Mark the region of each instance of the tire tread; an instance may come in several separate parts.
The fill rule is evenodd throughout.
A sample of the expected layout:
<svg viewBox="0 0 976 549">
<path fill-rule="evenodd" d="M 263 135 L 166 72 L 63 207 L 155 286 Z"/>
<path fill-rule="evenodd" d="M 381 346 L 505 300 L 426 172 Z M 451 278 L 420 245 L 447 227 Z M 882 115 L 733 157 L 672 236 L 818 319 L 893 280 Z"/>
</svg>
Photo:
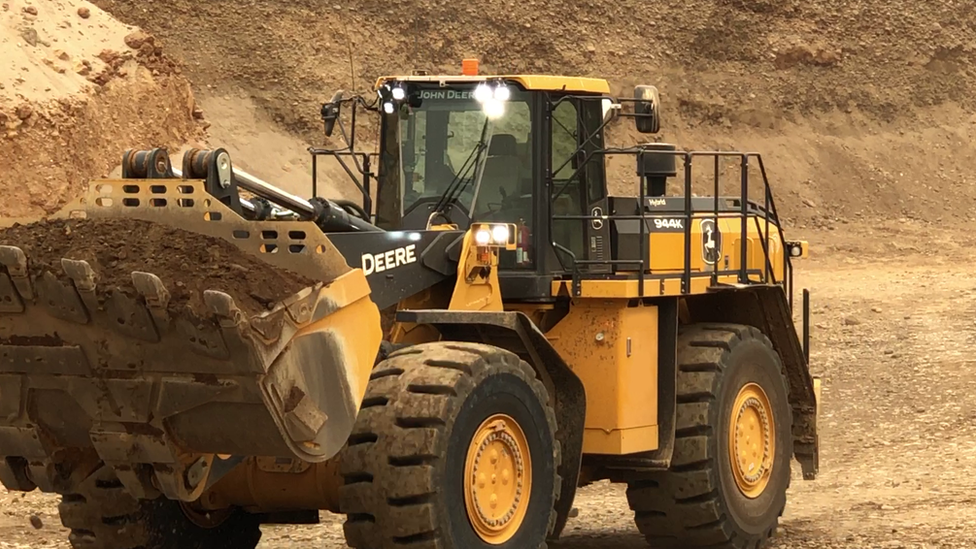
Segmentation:
<svg viewBox="0 0 976 549">
<path fill-rule="evenodd" d="M 732 351 L 747 340 L 755 340 L 773 350 L 772 342 L 759 330 L 749 326 L 716 323 L 691 325 L 678 335 L 678 360 L 676 437 L 671 470 L 648 474 L 645 478 L 629 483 L 627 495 L 638 528 L 653 547 L 663 549 L 710 547 L 718 549 L 756 549 L 773 535 L 784 509 L 777 509 L 777 519 L 760 540 L 739 535 L 723 506 L 717 456 L 710 455 L 711 441 L 717 434 L 710 420 L 713 407 L 718 405 L 721 386 Z M 781 377 L 788 395 L 788 382 L 782 363 L 777 359 Z M 790 425 L 793 418 L 788 410 L 785 420 Z"/>
<path fill-rule="evenodd" d="M 447 510 L 439 508 L 435 470 L 444 458 L 450 434 L 446 418 L 453 417 L 466 396 L 489 371 L 510 373 L 525 381 L 544 404 L 550 402 L 547 391 L 530 366 L 513 353 L 496 347 L 474 343 L 425 343 L 399 349 L 376 367 L 364 399 L 372 405 L 360 413 L 350 439 L 357 444 L 345 446 L 340 456 L 340 472 L 346 483 L 340 489 L 341 511 L 347 514 L 344 529 L 347 545 L 359 549 L 384 549 L 390 547 L 417 549 L 445 549 L 451 545 L 438 525 Z M 552 433 L 556 432 L 555 415 L 551 405 L 546 405 L 546 420 Z M 559 474 L 555 473 L 554 485 L 557 499 L 560 485 Z M 559 445 L 554 440 L 556 467 L 559 463 Z M 556 519 L 554 509 L 549 519 L 550 532 Z M 525 549 L 545 549 L 544 541 L 539 547 Z"/>
</svg>

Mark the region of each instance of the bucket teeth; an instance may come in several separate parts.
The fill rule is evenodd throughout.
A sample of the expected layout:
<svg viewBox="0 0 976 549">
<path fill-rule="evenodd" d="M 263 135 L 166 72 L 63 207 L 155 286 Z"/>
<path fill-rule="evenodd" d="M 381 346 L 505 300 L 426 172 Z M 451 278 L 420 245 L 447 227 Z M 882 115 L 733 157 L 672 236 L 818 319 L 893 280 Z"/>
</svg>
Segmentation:
<svg viewBox="0 0 976 549">
<path fill-rule="evenodd" d="M 21 297 L 9 275 L 5 273 L 0 272 L 0 313 L 23 313 L 25 310 L 25 306 Z"/>
<path fill-rule="evenodd" d="M 159 277 L 152 273 L 135 271 L 131 275 L 134 287 L 145 298 L 147 303 L 150 307 L 165 310 L 169 303 L 170 298 L 170 294 Z"/>
<path fill-rule="evenodd" d="M 135 271 L 131 273 L 133 284 L 137 292 L 143 297 L 156 324 L 160 330 L 167 330 L 171 320 L 167 310 L 170 300 L 171 295 L 159 277 L 152 273 Z"/>
<path fill-rule="evenodd" d="M 52 315 L 58 318 L 79 324 L 88 324 L 90 320 L 88 311 L 76 289 L 70 284 L 63 284 L 51 271 L 45 271 L 37 281 L 37 292 L 39 301 L 45 305 Z"/>
<path fill-rule="evenodd" d="M 31 300 L 35 297 L 27 271 L 27 258 L 25 253 L 18 247 L 4 245 L 0 247 L 0 264 L 4 265 L 15 286 L 20 293 L 23 299 Z"/>
<path fill-rule="evenodd" d="M 62 269 L 69 278 L 73 281 L 75 289 L 89 312 L 95 311 L 99 308 L 98 299 L 95 294 L 96 281 L 96 274 L 88 262 L 81 260 L 74 260 L 62 257 L 61 262 Z"/>
<path fill-rule="evenodd" d="M 213 290 L 205 290 L 203 293 L 204 301 L 218 318 L 222 325 L 237 325 L 243 320 L 244 315 L 231 296 L 224 292 Z"/>
<path fill-rule="evenodd" d="M 77 289 L 82 292 L 89 293 L 95 291 L 95 280 L 96 276 L 93 269 L 87 261 L 81 260 L 74 260 L 62 257 L 61 262 L 62 268 L 67 276 L 73 280 Z"/>
</svg>

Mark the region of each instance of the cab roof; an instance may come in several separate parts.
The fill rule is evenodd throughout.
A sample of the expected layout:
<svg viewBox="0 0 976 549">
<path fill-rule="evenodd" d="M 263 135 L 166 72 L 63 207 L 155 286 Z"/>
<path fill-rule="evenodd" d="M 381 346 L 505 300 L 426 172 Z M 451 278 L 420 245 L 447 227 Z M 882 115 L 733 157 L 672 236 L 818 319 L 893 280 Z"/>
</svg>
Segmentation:
<svg viewBox="0 0 976 549">
<path fill-rule="evenodd" d="M 414 75 L 410 76 L 386 76 L 378 79 L 375 87 L 378 89 L 388 82 L 392 81 L 409 82 L 444 82 L 449 84 L 460 83 L 471 83 L 492 80 L 504 80 L 518 83 L 527 90 L 534 91 L 562 91 L 576 93 L 599 94 L 610 94 L 610 89 L 608 81 L 604 79 L 547 75 L 478 75 L 474 76 L 458 75 Z"/>
</svg>

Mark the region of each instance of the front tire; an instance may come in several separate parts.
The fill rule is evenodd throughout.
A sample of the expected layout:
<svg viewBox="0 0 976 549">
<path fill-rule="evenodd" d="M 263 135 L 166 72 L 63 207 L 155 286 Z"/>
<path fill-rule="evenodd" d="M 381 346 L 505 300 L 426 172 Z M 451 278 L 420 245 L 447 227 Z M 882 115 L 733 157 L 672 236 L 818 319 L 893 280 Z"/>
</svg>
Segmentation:
<svg viewBox="0 0 976 549">
<path fill-rule="evenodd" d="M 541 549 L 555 522 L 554 504 L 561 484 L 557 471 L 560 454 L 556 434 L 555 416 L 546 390 L 529 365 L 508 351 L 482 344 L 441 342 L 418 345 L 397 350 L 375 368 L 354 430 L 340 457 L 340 468 L 346 484 L 340 489 L 341 512 L 348 514 L 344 528 L 347 544 L 358 549 L 429 548 L 463 547 L 467 549 Z"/>
<path fill-rule="evenodd" d="M 628 499 L 640 531 L 654 547 L 665 549 L 708 547 L 728 549 L 756 549 L 762 547 L 775 532 L 784 509 L 791 476 L 792 422 L 788 383 L 779 357 L 768 338 L 754 327 L 728 324 L 691 325 L 679 336 L 676 438 L 671 470 L 650 475 L 628 486 Z"/>
<path fill-rule="evenodd" d="M 110 467 L 102 466 L 81 483 L 73 493 L 62 496 L 59 511 L 63 526 L 70 529 L 69 541 L 73 549 L 250 549 L 256 548 L 261 537 L 260 524 L 258 517 L 239 510 L 229 510 L 191 519 L 179 502 L 160 497 L 154 500 L 138 500 L 129 495 Z"/>
</svg>

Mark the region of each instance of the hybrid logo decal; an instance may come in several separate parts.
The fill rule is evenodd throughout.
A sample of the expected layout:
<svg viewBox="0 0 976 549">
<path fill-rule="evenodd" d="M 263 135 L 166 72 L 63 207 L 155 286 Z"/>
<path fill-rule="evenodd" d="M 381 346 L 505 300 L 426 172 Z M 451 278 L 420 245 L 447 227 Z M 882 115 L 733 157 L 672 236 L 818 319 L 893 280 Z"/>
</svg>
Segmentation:
<svg viewBox="0 0 976 549">
<path fill-rule="evenodd" d="M 407 264 L 415 263 L 417 259 L 415 254 L 416 244 L 409 245 L 377 254 L 364 254 L 361 256 L 363 272 L 368 276 L 374 273 L 382 272 L 394 269 Z"/>
</svg>

